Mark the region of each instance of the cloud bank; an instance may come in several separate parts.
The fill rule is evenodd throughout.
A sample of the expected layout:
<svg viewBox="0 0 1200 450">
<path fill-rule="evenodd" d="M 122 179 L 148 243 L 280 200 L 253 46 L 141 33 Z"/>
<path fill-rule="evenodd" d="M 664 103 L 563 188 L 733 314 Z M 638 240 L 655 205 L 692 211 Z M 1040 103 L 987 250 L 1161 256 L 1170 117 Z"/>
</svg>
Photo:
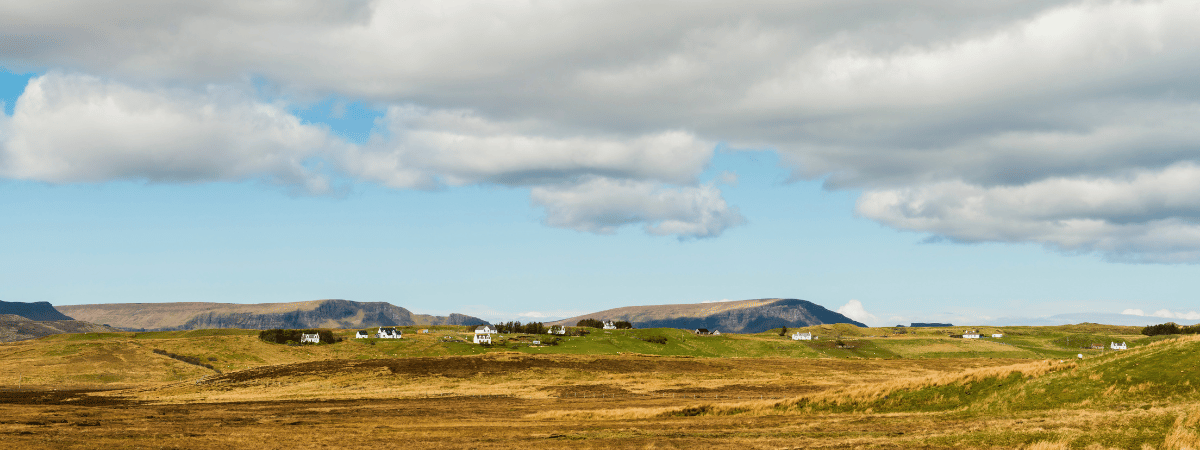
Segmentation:
<svg viewBox="0 0 1200 450">
<path fill-rule="evenodd" d="M 50 71 L 26 89 L 12 116 L 0 118 L 0 174 L 5 177 L 60 182 L 100 182 L 114 178 L 180 182 L 268 179 L 318 193 L 330 175 L 403 189 L 489 184 L 529 190 L 549 225 L 605 234 L 624 226 L 639 226 L 651 234 L 712 237 L 745 221 L 714 185 L 699 179 L 717 144 L 776 151 L 796 179 L 823 179 L 827 188 L 862 192 L 854 213 L 891 227 L 955 242 L 1036 243 L 1064 253 L 1097 253 L 1120 262 L 1193 263 L 1200 261 L 1200 207 L 1193 201 L 1200 158 L 1200 28 L 1193 26 L 1200 9 L 1195 1 L 1004 1 L 970 5 L 857 2 L 638 3 L 622 1 L 539 4 L 518 1 L 298 2 L 259 4 L 125 0 L 105 3 L 63 1 L 0 5 L 0 65 L 10 70 Z M 286 113 L 289 104 L 332 96 L 363 101 L 387 110 L 369 143 L 352 146 Z"/>
<path fill-rule="evenodd" d="M 1162 309 L 1150 314 L 1146 314 L 1142 309 L 1125 309 L 1121 314 L 1126 315 L 1150 317 L 1155 317 L 1171 319 L 1196 320 L 1200 320 L 1200 312 L 1193 311 L 1185 312 L 1174 312 L 1166 309 Z"/>
<path fill-rule="evenodd" d="M 874 315 L 866 311 L 863 305 L 859 300 L 851 299 L 844 305 L 838 308 L 836 312 L 857 321 L 873 326 L 879 322 L 878 318 Z"/>
</svg>

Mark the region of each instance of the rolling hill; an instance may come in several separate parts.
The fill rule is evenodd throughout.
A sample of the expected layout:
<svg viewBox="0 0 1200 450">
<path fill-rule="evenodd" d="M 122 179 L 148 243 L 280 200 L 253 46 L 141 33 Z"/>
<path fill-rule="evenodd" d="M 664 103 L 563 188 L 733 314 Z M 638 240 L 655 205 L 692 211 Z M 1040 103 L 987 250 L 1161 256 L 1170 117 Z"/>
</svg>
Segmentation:
<svg viewBox="0 0 1200 450">
<path fill-rule="evenodd" d="M 59 306 L 60 310 L 79 319 L 129 330 L 186 330 L 224 328 L 260 329 L 285 328 L 363 328 L 377 326 L 436 325 L 466 325 L 485 324 L 485 320 L 460 314 L 441 316 L 414 314 L 407 309 L 382 302 L 358 302 L 346 300 L 329 299 L 286 303 L 240 304 L 198 302 L 104 304 Z"/>
<path fill-rule="evenodd" d="M 580 320 L 590 318 L 601 320 L 628 321 L 638 328 L 677 328 L 686 329 L 705 328 L 724 332 L 745 333 L 757 333 L 780 327 L 801 327 L 824 324 L 845 323 L 861 327 L 866 325 L 806 300 L 771 298 L 725 302 L 624 307 L 606 310 L 553 322 L 548 325 L 574 325 Z"/>
<path fill-rule="evenodd" d="M 51 320 L 45 321 L 31 320 L 25 317 L 11 314 L 0 314 L 0 342 L 9 342 L 25 340 L 56 334 L 67 333 L 110 332 L 119 331 L 111 327 L 75 320 Z"/>
</svg>

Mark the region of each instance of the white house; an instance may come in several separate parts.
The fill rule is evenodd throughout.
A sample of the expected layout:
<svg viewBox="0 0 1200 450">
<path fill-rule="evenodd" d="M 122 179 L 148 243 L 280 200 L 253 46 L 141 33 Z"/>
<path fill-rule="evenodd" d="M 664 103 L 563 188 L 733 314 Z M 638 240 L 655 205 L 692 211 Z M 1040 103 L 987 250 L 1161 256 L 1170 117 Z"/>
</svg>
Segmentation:
<svg viewBox="0 0 1200 450">
<path fill-rule="evenodd" d="M 812 340 L 813 338 L 812 333 L 803 333 L 797 332 L 791 335 L 791 340 Z"/>
<path fill-rule="evenodd" d="M 473 342 L 476 344 L 492 344 L 491 334 L 496 333 L 496 329 L 486 325 L 480 325 L 474 331 L 474 337 Z"/>
<path fill-rule="evenodd" d="M 708 335 L 710 334 L 708 329 L 704 328 L 694 329 L 694 334 L 697 335 Z"/>
<path fill-rule="evenodd" d="M 387 328 L 379 327 L 375 337 L 385 339 L 401 339 L 402 335 L 401 331 L 394 328 Z"/>
<path fill-rule="evenodd" d="M 319 334 L 308 334 L 306 333 L 301 335 L 301 343 L 319 343 L 320 339 Z"/>
<path fill-rule="evenodd" d="M 369 335 L 366 331 L 360 330 L 356 333 L 355 338 L 358 339 L 364 339 L 369 337 Z"/>
<path fill-rule="evenodd" d="M 608 330 L 613 330 L 617 329 L 616 325 L 611 321 L 607 321 L 603 322 L 603 329 Z"/>
<path fill-rule="evenodd" d="M 429 329 L 420 329 L 418 332 L 418 333 L 423 334 L 429 334 Z"/>
<path fill-rule="evenodd" d="M 1001 333 L 995 333 L 990 336 L 993 338 L 1002 338 L 1004 335 Z"/>
<path fill-rule="evenodd" d="M 565 335 L 566 333 L 566 327 L 564 326 L 559 325 L 557 326 L 553 326 L 549 328 L 548 333 L 550 334 Z"/>
<path fill-rule="evenodd" d="M 977 331 L 971 330 L 973 331 L 964 331 L 962 335 L 962 338 L 967 339 L 980 339 L 980 335 Z"/>
<path fill-rule="evenodd" d="M 721 333 L 720 334 L 719 330 L 714 330 L 711 334 L 715 336 L 719 336 Z"/>
<path fill-rule="evenodd" d="M 1126 350 L 1128 345 L 1124 342 L 1118 344 L 1114 342 L 1110 342 L 1110 348 L 1114 350 Z"/>
</svg>

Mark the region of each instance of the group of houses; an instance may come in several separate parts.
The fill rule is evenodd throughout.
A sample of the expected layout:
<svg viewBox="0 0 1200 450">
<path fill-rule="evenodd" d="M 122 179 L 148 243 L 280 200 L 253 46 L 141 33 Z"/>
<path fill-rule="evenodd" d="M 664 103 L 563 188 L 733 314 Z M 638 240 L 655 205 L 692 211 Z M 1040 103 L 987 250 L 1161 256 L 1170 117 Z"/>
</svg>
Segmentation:
<svg viewBox="0 0 1200 450">
<path fill-rule="evenodd" d="M 374 335 L 369 334 L 367 331 L 361 330 L 357 332 L 355 338 L 358 339 L 364 339 L 373 337 L 380 339 L 402 339 L 402 332 L 394 327 L 385 328 L 380 326 Z M 428 333 L 428 330 L 421 330 L 425 333 Z"/>
<path fill-rule="evenodd" d="M 966 339 L 981 339 L 982 335 L 976 330 L 966 330 L 959 336 L 950 336 L 953 337 L 960 337 Z M 1005 335 L 998 331 L 991 334 L 990 337 L 995 338 L 1001 338 Z"/>
</svg>

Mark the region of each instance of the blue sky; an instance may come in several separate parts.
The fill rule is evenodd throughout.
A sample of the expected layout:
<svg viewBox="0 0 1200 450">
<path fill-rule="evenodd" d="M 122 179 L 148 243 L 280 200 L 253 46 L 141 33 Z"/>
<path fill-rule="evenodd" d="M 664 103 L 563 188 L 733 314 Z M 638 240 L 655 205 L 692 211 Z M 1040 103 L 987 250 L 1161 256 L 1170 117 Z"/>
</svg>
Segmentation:
<svg viewBox="0 0 1200 450">
<path fill-rule="evenodd" d="M 903 5 L 842 10 L 754 3 L 735 11 L 716 6 L 665 12 L 679 17 L 668 26 L 646 18 L 619 22 L 620 2 L 546 10 L 503 2 L 426 17 L 411 3 L 282 4 L 251 11 L 222 3 L 202 12 L 169 3 L 122 8 L 139 12 L 115 22 L 86 7 L 3 11 L 0 42 L 58 42 L 55 46 L 0 44 L 0 209 L 0 299 L 60 304 L 189 301 L 252 303 L 336 298 L 389 302 L 419 313 L 465 313 L 493 320 L 557 318 L 621 306 L 783 297 L 807 299 L 876 326 L 927 320 L 978 323 L 1079 312 L 1146 314 L 1145 322 L 1194 321 L 1200 251 L 1200 142 L 1196 60 L 1200 33 L 1180 18 L 1198 11 L 1190 2 L 1139 3 L 1014 2 L 961 11 L 948 2 L 937 21 Z M 213 36 L 213 29 L 260 44 L 241 47 Z M 255 25 L 266 15 L 278 19 L 270 28 Z M 51 26 L 93 21 L 94 27 Z"/>
</svg>

